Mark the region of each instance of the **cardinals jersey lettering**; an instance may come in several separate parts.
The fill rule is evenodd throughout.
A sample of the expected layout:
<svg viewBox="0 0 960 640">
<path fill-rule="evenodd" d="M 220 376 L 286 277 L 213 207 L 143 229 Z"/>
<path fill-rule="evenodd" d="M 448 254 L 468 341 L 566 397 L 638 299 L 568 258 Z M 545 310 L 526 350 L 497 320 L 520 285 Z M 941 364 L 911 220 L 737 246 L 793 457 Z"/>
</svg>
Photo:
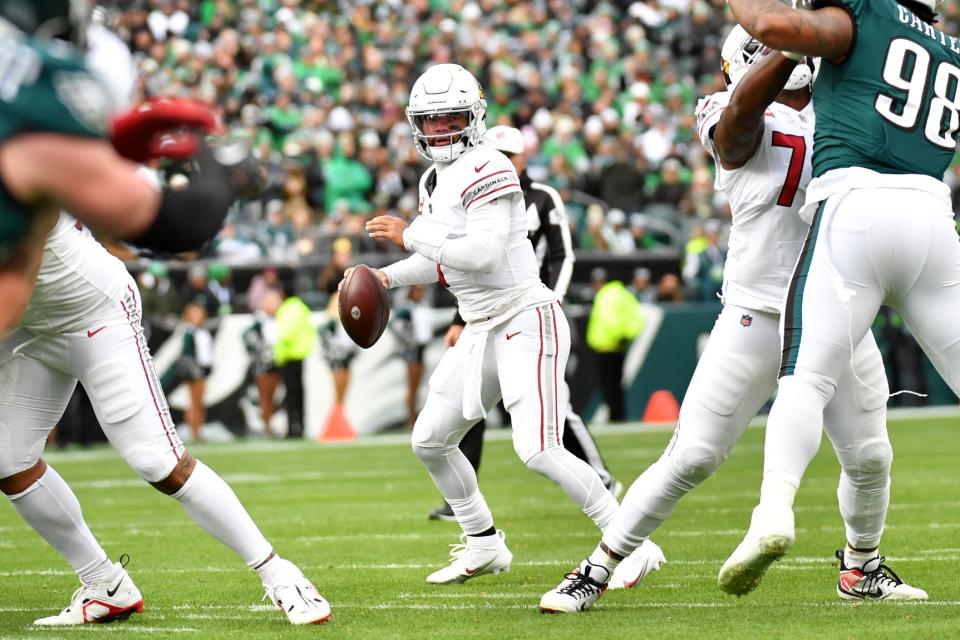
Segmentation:
<svg viewBox="0 0 960 640">
<path fill-rule="evenodd" d="M 88 230 L 67 214 L 61 213 L 57 224 L 47 237 L 40 268 L 30 302 L 20 324 L 30 330 L 67 332 L 87 330 L 95 322 L 99 310 L 107 306 L 111 312 L 135 283 L 122 262 L 107 251 Z"/>
<path fill-rule="evenodd" d="M 808 229 L 797 213 L 805 201 L 806 188 L 811 178 L 811 161 L 815 120 L 812 103 L 800 112 L 774 101 L 766 110 L 761 142 L 753 157 L 739 169 L 727 170 L 716 163 L 716 188 L 726 193 L 731 204 L 732 218 L 728 253 L 724 270 L 723 299 L 725 303 L 763 311 L 782 313 L 783 298 Z M 714 156 L 712 133 L 730 99 L 730 92 L 720 92 L 700 100 L 696 110 L 699 137 L 707 151 Z"/>
<path fill-rule="evenodd" d="M 503 198 L 510 198 L 509 236 L 498 265 L 491 272 L 465 271 L 438 264 L 438 280 L 458 298 L 461 316 L 469 322 L 499 315 L 524 294 L 535 288 L 541 288 L 546 292 L 542 301 L 552 300 L 552 294 L 540 281 L 538 264 L 528 236 L 527 212 L 521 193 L 521 186 L 514 167 L 502 153 L 486 146 L 479 146 L 465 153 L 452 163 L 437 163 L 423 175 L 420 185 L 420 213 L 447 227 L 446 239 L 454 239 L 466 236 L 468 218 L 477 207 Z"/>
</svg>

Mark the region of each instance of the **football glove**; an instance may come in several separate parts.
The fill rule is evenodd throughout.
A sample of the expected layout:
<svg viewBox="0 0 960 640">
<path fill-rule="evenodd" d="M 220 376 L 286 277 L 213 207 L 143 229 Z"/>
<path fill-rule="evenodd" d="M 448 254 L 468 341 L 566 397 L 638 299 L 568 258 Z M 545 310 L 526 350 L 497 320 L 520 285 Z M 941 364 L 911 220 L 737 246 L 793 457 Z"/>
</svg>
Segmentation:
<svg viewBox="0 0 960 640">
<path fill-rule="evenodd" d="M 110 140 L 118 154 L 135 162 L 142 163 L 152 159 L 161 158 L 183 160 L 193 157 L 198 150 L 201 137 L 216 130 L 217 125 L 214 113 L 208 105 L 192 99 L 172 98 L 155 98 L 119 115 L 113 120 Z"/>
</svg>

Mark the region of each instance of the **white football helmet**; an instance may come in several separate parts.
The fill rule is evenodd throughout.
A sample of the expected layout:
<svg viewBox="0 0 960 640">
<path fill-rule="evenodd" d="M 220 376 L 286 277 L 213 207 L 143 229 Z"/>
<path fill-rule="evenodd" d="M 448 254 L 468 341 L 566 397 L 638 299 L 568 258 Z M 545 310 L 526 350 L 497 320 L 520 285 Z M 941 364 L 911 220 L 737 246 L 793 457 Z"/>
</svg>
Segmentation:
<svg viewBox="0 0 960 640">
<path fill-rule="evenodd" d="M 438 64 L 431 67 L 418 78 L 412 88 L 406 113 L 412 132 L 415 147 L 422 156 L 434 162 L 452 162 L 467 150 L 480 144 L 486 131 L 485 119 L 486 105 L 483 91 L 475 77 L 462 66 L 454 64 Z M 445 134 L 429 136 L 424 133 L 423 124 L 425 119 L 434 114 L 462 112 L 467 115 L 467 124 L 458 135 Z M 452 143 L 442 146 L 431 146 L 430 138 L 451 137 Z"/>
<path fill-rule="evenodd" d="M 721 67 L 725 81 L 728 87 L 734 86 L 746 73 L 750 66 L 756 62 L 763 56 L 766 49 L 764 45 L 754 38 L 741 25 L 735 25 L 728 35 L 721 50 Z M 819 58 L 805 57 L 794 69 L 784 88 L 786 90 L 797 90 L 810 85 L 815 76 L 816 70 L 819 63 Z"/>
</svg>

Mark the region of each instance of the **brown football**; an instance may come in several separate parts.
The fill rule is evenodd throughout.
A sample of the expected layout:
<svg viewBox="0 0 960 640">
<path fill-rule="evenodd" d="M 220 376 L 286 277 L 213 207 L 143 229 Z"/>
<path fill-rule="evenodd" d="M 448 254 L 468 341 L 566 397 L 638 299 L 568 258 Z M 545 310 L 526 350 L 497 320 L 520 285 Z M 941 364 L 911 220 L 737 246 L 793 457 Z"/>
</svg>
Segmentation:
<svg viewBox="0 0 960 640">
<path fill-rule="evenodd" d="M 390 310 L 388 293 L 374 272 L 364 265 L 358 265 L 344 281 L 338 300 L 339 316 L 347 334 L 362 348 L 369 348 L 380 338 L 387 326 Z"/>
</svg>

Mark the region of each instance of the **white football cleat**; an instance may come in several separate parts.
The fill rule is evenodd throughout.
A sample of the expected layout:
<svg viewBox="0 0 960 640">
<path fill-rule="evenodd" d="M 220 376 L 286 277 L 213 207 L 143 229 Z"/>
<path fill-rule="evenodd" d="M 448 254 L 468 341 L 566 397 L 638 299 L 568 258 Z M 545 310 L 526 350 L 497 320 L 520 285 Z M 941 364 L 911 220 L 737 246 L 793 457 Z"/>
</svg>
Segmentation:
<svg viewBox="0 0 960 640">
<path fill-rule="evenodd" d="M 450 565 L 431 574 L 427 578 L 427 584 L 446 584 L 461 583 L 481 575 L 488 574 L 498 575 L 502 572 L 509 573 L 513 555 L 504 543 L 505 535 L 502 530 L 498 530 L 495 536 L 489 536 L 491 542 L 481 543 L 471 542 L 466 534 L 461 535 L 460 543 L 452 545 Z"/>
<path fill-rule="evenodd" d="M 884 556 L 875 557 L 864 564 L 862 568 L 849 568 L 844 564 L 844 550 L 838 550 L 835 555 L 840 561 L 840 572 L 837 587 L 837 592 L 841 599 L 854 600 L 928 600 L 928 594 L 923 590 L 907 584 L 891 569 L 886 565 Z"/>
<path fill-rule="evenodd" d="M 588 559 L 583 561 L 579 567 L 572 572 L 565 575 L 564 580 L 554 589 L 544 594 L 541 599 L 539 609 L 541 613 L 576 613 L 584 611 L 592 607 L 606 589 L 610 573 L 605 567 L 592 564 Z"/>
<path fill-rule="evenodd" d="M 269 598 L 280 609 L 284 611 L 291 624 L 297 625 L 316 624 L 321 624 L 331 619 L 332 613 L 329 604 L 319 593 L 315 587 L 294 564 L 286 560 L 281 560 L 285 565 L 274 583 L 270 585 L 264 584 L 266 591 L 264 599 Z"/>
<path fill-rule="evenodd" d="M 35 620 L 33 624 L 38 626 L 79 625 L 93 623 L 104 623 L 127 619 L 134 613 L 143 612 L 143 597 L 121 563 L 115 563 L 113 572 L 107 580 L 89 585 L 84 583 L 74 592 L 70 603 L 60 614 Z"/>
<path fill-rule="evenodd" d="M 763 576 L 771 565 L 785 555 L 795 542 L 794 515 L 790 508 L 765 505 L 758 505 L 753 512 L 750 527 L 743 540 L 721 567 L 718 577 L 718 585 L 724 592 L 740 596 L 747 594 L 758 586 Z"/>
<path fill-rule="evenodd" d="M 665 556 L 661 548 L 649 539 L 647 539 L 615 568 L 607 586 L 610 589 L 632 588 L 649 573 L 659 570 L 662 564 L 666 562 Z"/>
</svg>

